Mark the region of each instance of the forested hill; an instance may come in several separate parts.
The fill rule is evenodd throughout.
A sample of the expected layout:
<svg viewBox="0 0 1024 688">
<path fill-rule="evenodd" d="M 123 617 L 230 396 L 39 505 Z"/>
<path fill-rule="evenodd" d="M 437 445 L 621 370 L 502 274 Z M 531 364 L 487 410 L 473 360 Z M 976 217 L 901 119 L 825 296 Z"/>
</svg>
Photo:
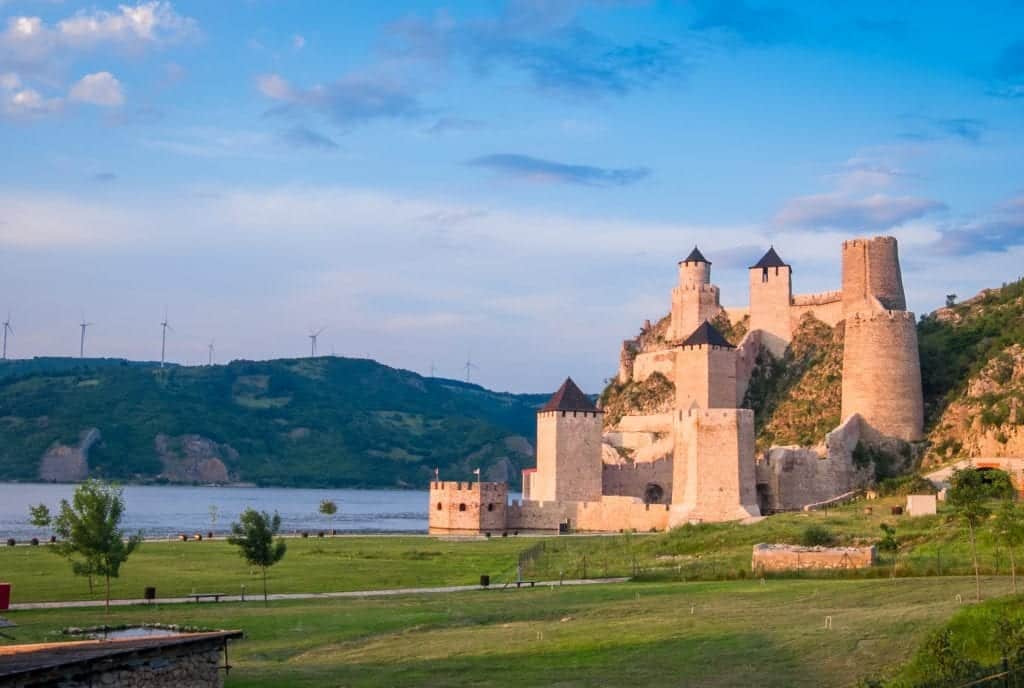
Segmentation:
<svg viewBox="0 0 1024 688">
<path fill-rule="evenodd" d="M 495 393 L 473 384 L 422 376 L 362 359 L 322 357 L 197 367 L 160 366 L 113 359 L 39 359 L 0 362 L 0 480 L 77 480 L 89 475 L 121 480 L 184 482 L 249 482 L 266 485 L 382 487 L 425 487 L 437 467 L 444 477 L 470 479 L 473 468 L 482 467 L 486 477 L 518 481 L 520 468 L 532 465 L 535 412 L 548 396 Z"/>
</svg>

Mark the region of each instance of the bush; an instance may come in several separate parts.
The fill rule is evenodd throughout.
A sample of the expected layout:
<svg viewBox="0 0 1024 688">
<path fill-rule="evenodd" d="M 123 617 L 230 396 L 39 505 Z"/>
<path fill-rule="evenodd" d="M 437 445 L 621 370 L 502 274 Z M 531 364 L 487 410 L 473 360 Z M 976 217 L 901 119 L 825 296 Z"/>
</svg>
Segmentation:
<svg viewBox="0 0 1024 688">
<path fill-rule="evenodd" d="M 826 528 L 820 525 L 814 524 L 807 527 L 800 536 L 800 545 L 811 547 L 816 546 L 830 546 L 835 544 L 836 540 L 835 536 Z"/>
<path fill-rule="evenodd" d="M 878 492 L 880 496 L 904 496 L 914 494 L 936 494 L 937 490 L 933 483 L 919 474 L 916 473 L 908 475 L 892 478 L 883 479 L 878 486 Z"/>
</svg>

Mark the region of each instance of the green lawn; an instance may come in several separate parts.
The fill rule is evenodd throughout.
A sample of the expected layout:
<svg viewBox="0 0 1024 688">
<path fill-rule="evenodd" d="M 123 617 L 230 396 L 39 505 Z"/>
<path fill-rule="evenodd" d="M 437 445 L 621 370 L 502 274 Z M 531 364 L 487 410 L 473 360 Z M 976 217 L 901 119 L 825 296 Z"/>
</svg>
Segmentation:
<svg viewBox="0 0 1024 688">
<path fill-rule="evenodd" d="M 717 580 L 750 576 L 752 545 L 759 543 L 799 543 L 803 533 L 811 525 L 822 526 L 835 536 L 837 545 L 872 545 L 881 538 L 880 523 L 895 525 L 900 548 L 895 574 L 903 576 L 965 575 L 973 572 L 968 541 L 964 530 L 949 515 L 942 503 L 939 515 L 926 517 L 892 516 L 890 507 L 905 504 L 905 498 L 894 497 L 869 501 L 864 500 L 827 511 L 776 514 L 755 524 L 719 523 L 685 526 L 660 534 L 629 534 L 599 538 L 550 538 L 533 550 L 533 563 L 528 570 L 535 577 L 551 579 L 563 574 L 567 577 L 592 576 L 638 575 L 649 580 Z M 983 573 L 1009 574 L 1009 556 L 985 527 L 979 535 L 979 559 Z M 841 572 L 842 576 L 890 576 L 891 557 L 883 554 L 880 566 L 865 572 Z M 872 514 L 864 514 L 865 507 L 871 507 Z"/>
<path fill-rule="evenodd" d="M 488 540 L 448 541 L 420 536 L 384 537 L 289 538 L 286 558 L 270 570 L 269 585 L 271 592 L 321 592 L 469 584 L 479 582 L 480 574 L 513 575 L 518 553 L 536 541 L 529 538 L 495 538 Z M 112 581 L 111 598 L 141 598 L 145 586 L 155 586 L 160 597 L 182 596 L 194 591 L 238 594 L 243 583 L 253 595 L 263 586 L 258 571 L 251 571 L 235 548 L 220 540 L 196 542 L 145 542 L 123 566 L 120 578 Z M 12 602 L 103 599 L 99 588 L 90 596 L 87 579 L 72 576 L 70 565 L 45 547 L 0 547 L 0 581 L 13 583 Z"/>
<path fill-rule="evenodd" d="M 278 602 L 265 607 L 260 602 L 118 608 L 105 617 L 101 609 L 26 611 L 7 614 L 20 627 L 12 632 L 18 643 L 51 638 L 60 627 L 113 623 L 176 623 L 215 628 L 241 628 L 247 639 L 232 644 L 230 686 L 581 686 L 668 685 L 793 687 L 798 686 L 848 686 L 864 675 L 893 671 L 910 657 L 925 634 L 947 621 L 960 608 L 954 597 L 969 598 L 974 585 L 970 578 L 940 578 L 880 580 L 786 580 L 685 583 L 637 583 L 573 588 L 501 590 L 388 598 Z M 1007 579 L 985 580 L 985 589 L 992 595 L 1008 592 Z M 826 615 L 832 616 L 832 630 L 824 629 Z"/>
</svg>

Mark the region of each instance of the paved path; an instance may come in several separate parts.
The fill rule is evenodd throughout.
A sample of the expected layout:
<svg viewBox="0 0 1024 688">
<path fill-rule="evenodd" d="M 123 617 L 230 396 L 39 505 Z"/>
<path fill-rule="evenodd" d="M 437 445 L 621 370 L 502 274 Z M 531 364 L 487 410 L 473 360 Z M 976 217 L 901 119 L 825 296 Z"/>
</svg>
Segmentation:
<svg viewBox="0 0 1024 688">
<path fill-rule="evenodd" d="M 271 601 L 346 598 L 362 598 L 404 595 L 418 595 L 472 591 L 486 589 L 478 585 L 454 586 L 337 592 L 272 594 L 267 597 Z M 104 607 L 104 600 L 82 600 L 80 601 L 24 603 L 10 605 L 10 611 L 74 608 Z M 572 586 L 628 582 L 629 578 L 620 577 L 616 578 L 582 579 L 537 582 L 535 586 L 542 587 Z M 192 597 L 158 598 L 152 604 L 197 604 Z M 141 599 L 111 600 L 109 605 L 119 607 L 151 604 Z M 227 602 L 243 602 L 241 595 L 224 595 L 221 600 Z M 257 593 L 246 595 L 245 601 L 262 601 L 262 595 Z M 504 584 L 495 583 L 488 589 L 499 590 L 504 588 Z M 198 604 L 217 604 L 214 602 L 204 602 Z"/>
</svg>

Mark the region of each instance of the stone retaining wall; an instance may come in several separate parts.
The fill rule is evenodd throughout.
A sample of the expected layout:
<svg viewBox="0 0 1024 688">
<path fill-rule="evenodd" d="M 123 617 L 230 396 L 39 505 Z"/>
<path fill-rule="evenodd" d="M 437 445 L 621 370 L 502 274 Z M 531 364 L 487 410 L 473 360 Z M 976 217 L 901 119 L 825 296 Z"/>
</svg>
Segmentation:
<svg viewBox="0 0 1024 688">
<path fill-rule="evenodd" d="M 805 547 L 801 546 L 761 543 L 753 546 L 752 569 L 756 572 L 779 571 L 852 569 L 868 568 L 875 563 L 876 555 L 875 547 Z"/>
</svg>

